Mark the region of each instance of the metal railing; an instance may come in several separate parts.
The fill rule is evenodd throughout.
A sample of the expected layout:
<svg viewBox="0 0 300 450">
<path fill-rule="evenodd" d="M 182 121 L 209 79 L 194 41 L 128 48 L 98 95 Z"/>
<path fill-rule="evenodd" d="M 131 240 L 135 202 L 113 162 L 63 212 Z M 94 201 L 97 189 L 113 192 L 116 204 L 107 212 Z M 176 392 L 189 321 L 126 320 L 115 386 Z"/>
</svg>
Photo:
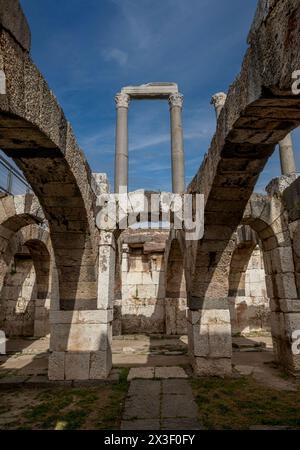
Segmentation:
<svg viewBox="0 0 300 450">
<path fill-rule="evenodd" d="M 30 185 L 27 182 L 25 178 L 21 172 L 16 169 L 13 165 L 2 156 L 0 154 L 0 192 L 12 195 L 20 195 L 32 192 Z"/>
</svg>

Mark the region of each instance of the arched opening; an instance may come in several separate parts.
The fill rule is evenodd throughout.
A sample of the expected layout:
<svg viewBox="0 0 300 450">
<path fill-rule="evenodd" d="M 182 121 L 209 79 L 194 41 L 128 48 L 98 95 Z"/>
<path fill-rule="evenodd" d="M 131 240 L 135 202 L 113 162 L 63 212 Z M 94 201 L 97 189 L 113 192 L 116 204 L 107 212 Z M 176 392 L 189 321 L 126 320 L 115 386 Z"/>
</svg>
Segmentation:
<svg viewBox="0 0 300 450">
<path fill-rule="evenodd" d="M 48 335 L 50 331 L 49 314 L 51 305 L 51 301 L 50 256 L 49 252 L 45 244 L 37 239 L 31 239 L 24 243 L 24 244 L 29 250 L 32 259 L 35 272 L 36 282 L 35 314 L 34 325 L 34 337 L 42 337 Z"/>
<path fill-rule="evenodd" d="M 238 242 L 232 256 L 229 275 L 229 304 L 231 319 L 232 332 L 233 336 L 240 335 L 250 335 L 257 334 L 263 335 L 270 332 L 270 313 L 269 300 L 266 292 L 265 273 L 262 250 L 255 233 L 248 227 L 250 232 L 249 240 Z"/>
<path fill-rule="evenodd" d="M 50 253 L 45 243 L 37 238 L 39 234 L 42 236 L 45 230 L 30 226 L 21 230 L 13 236 L 8 246 L 6 254 L 6 258 L 8 265 L 4 278 L 1 293 L 1 324 L 3 329 L 8 337 L 44 337 L 50 333 L 49 314 L 51 297 L 50 286 L 51 282 L 50 265 Z"/>
<path fill-rule="evenodd" d="M 258 198 L 251 200 L 251 206 L 252 210 L 256 210 L 256 214 L 252 215 L 245 215 L 243 222 L 250 225 L 257 233 L 262 245 L 266 279 L 267 295 L 270 299 L 271 319 L 271 329 L 274 353 L 277 363 L 293 373 L 297 370 L 299 356 L 293 352 L 291 344 L 293 331 L 297 328 L 297 322 L 292 320 L 297 320 L 297 315 L 293 313 L 294 307 L 294 302 L 298 299 L 298 295 L 296 287 L 296 275 L 288 223 L 288 219 L 287 214 L 282 212 L 279 201 L 275 198 L 269 203 L 267 203 L 269 210 L 268 214 L 264 208 L 266 203 Z"/>
<path fill-rule="evenodd" d="M 186 292 L 183 264 L 183 255 L 177 239 L 171 241 L 169 232 L 165 230 L 129 229 L 123 231 L 118 237 L 118 249 L 119 255 L 116 259 L 116 273 L 113 331 L 113 345 L 115 362 L 119 361 L 124 365 L 143 365 L 153 367 L 164 365 L 188 364 L 187 345 Z M 130 358 L 126 357 L 126 353 L 130 353 Z"/>
<path fill-rule="evenodd" d="M 14 250 L 10 250 L 9 247 L 10 242 L 14 235 L 18 233 L 21 229 L 26 229 L 27 226 L 41 224 L 45 219 L 40 206 L 37 201 L 36 197 L 30 194 L 16 196 L 6 195 L 0 199 L 0 246 L 1 250 L 0 257 L 0 290 L 3 283 L 4 277 L 10 264 L 10 260 L 14 253 Z"/>
<path fill-rule="evenodd" d="M 36 276 L 32 258 L 28 249 L 21 247 L 13 257 L 10 265 L 4 278 L 4 282 L 1 292 L 1 328 L 9 338 L 14 337 L 34 337 L 35 300 L 37 295 Z"/>
</svg>

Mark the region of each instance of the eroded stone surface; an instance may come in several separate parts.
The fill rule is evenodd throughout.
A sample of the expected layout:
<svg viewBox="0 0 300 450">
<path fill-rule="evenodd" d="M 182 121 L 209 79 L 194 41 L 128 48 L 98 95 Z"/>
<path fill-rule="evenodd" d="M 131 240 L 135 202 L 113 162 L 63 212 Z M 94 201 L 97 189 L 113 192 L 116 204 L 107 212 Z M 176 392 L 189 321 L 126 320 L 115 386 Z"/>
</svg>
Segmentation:
<svg viewBox="0 0 300 450">
<path fill-rule="evenodd" d="M 174 430 L 195 429 L 202 429 L 197 419 L 198 411 L 191 388 L 187 380 L 169 379 L 160 381 L 156 380 L 135 380 L 131 381 L 127 399 L 126 400 L 121 429 L 127 430 L 142 429 L 170 429 Z"/>
<path fill-rule="evenodd" d="M 153 379 L 154 377 L 154 370 L 156 370 L 152 367 L 141 367 L 139 368 L 134 368 L 130 369 L 130 371 L 128 375 L 127 380 L 130 381 L 134 379 Z"/>
</svg>

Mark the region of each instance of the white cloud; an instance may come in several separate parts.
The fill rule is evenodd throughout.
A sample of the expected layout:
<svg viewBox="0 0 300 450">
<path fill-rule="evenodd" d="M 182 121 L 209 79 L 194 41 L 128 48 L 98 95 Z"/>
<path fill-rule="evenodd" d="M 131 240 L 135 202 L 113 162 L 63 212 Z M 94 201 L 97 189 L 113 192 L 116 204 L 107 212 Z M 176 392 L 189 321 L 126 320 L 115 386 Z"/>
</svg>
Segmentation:
<svg viewBox="0 0 300 450">
<path fill-rule="evenodd" d="M 117 48 L 113 48 L 108 50 L 104 50 L 102 53 L 104 60 L 108 62 L 111 61 L 115 62 L 121 66 L 126 66 L 126 65 L 128 61 L 128 54 L 122 50 L 121 50 Z"/>
</svg>

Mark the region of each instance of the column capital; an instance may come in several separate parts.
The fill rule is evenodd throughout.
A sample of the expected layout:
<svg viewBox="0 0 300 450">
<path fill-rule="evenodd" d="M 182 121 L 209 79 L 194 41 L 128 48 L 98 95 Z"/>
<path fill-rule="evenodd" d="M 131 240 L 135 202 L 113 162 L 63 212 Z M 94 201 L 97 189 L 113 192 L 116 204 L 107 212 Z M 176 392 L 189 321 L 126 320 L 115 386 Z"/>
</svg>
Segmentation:
<svg viewBox="0 0 300 450">
<path fill-rule="evenodd" d="M 115 97 L 115 101 L 117 109 L 118 108 L 122 107 L 127 108 L 129 108 L 130 98 L 130 97 L 128 94 L 120 92 Z"/>
<path fill-rule="evenodd" d="M 221 108 L 224 106 L 227 96 L 228 95 L 223 92 L 219 92 L 212 96 L 211 103 L 216 108 Z"/>
<path fill-rule="evenodd" d="M 168 101 L 169 101 L 170 109 L 176 106 L 181 108 L 183 107 L 183 103 L 184 97 L 183 95 L 179 93 L 175 93 L 170 95 Z"/>
</svg>

